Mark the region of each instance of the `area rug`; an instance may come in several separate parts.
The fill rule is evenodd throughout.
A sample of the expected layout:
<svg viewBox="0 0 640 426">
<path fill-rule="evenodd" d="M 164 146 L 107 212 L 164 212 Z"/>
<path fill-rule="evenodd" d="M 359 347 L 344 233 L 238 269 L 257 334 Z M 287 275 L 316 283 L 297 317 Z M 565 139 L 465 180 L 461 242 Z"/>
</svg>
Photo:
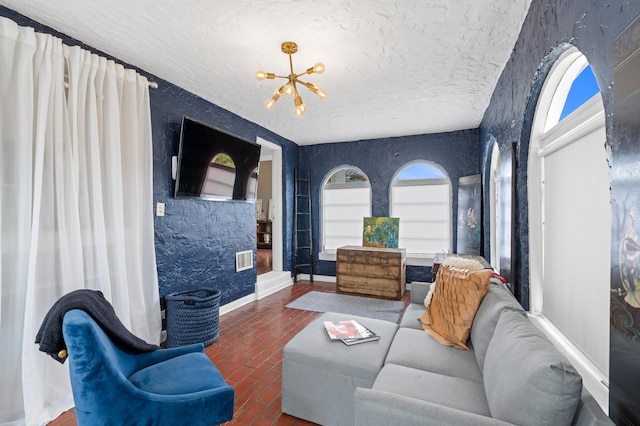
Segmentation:
<svg viewBox="0 0 640 426">
<path fill-rule="evenodd" d="M 404 302 L 400 301 L 392 301 L 373 298 L 312 291 L 300 297 L 287 305 L 285 306 L 288 308 L 318 312 L 333 312 L 359 316 L 390 321 L 396 323 L 398 323 L 405 306 Z"/>
</svg>

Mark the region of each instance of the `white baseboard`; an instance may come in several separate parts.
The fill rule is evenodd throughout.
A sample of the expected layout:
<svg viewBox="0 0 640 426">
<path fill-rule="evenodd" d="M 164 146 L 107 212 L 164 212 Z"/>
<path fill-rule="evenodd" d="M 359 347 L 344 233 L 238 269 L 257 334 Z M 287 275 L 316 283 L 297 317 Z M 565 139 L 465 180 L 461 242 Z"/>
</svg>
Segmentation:
<svg viewBox="0 0 640 426">
<path fill-rule="evenodd" d="M 271 272 L 258 276 L 256 284 L 256 293 L 257 301 L 285 288 L 290 287 L 293 283 L 293 279 L 289 271 L 282 272 Z"/>
<path fill-rule="evenodd" d="M 335 276 L 331 276 L 315 275 L 314 273 L 313 277 L 314 281 L 326 282 L 331 283 L 336 283 L 336 278 Z M 308 281 L 310 280 L 310 275 L 308 274 L 298 274 L 297 276 L 297 280 L 301 280 Z"/>
<path fill-rule="evenodd" d="M 239 299 L 233 301 L 224 305 L 219 308 L 219 315 L 223 315 L 245 305 L 254 301 L 257 300 L 256 293 L 251 294 L 246 296 Z"/>
<path fill-rule="evenodd" d="M 331 283 L 336 283 L 337 281 L 335 276 L 331 276 L 315 275 L 314 273 L 314 281 L 317 281 Z M 308 274 L 298 274 L 297 279 L 300 280 L 309 281 L 310 279 L 310 275 Z M 411 290 L 411 283 L 406 283 L 406 290 L 409 291 Z"/>
<path fill-rule="evenodd" d="M 293 285 L 293 280 L 288 270 L 283 272 L 272 272 L 258 276 L 254 293 L 248 295 L 224 305 L 220 307 L 219 314 L 223 315 L 254 301 L 259 300 L 290 286 Z"/>
</svg>

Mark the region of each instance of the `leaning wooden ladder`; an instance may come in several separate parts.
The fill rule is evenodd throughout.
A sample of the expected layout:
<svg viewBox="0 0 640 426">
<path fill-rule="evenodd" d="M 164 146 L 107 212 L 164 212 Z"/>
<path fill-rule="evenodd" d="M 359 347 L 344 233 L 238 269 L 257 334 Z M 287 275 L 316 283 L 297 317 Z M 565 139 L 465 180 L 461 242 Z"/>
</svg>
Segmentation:
<svg viewBox="0 0 640 426">
<path fill-rule="evenodd" d="M 310 180 L 308 169 L 305 177 L 300 176 L 298 170 L 295 171 L 294 194 L 294 245 L 293 249 L 294 259 L 293 278 L 296 283 L 299 272 L 309 272 L 309 281 L 313 281 L 313 247 L 312 226 Z"/>
</svg>

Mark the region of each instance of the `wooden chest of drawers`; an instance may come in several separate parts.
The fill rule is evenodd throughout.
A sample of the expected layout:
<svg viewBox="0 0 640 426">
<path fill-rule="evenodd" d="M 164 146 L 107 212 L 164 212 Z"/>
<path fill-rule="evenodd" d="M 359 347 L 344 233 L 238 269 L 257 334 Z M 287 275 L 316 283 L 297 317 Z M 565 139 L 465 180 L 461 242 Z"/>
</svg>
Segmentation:
<svg viewBox="0 0 640 426">
<path fill-rule="evenodd" d="M 400 299 L 404 294 L 406 286 L 406 249 L 377 248 L 354 246 L 345 246 L 337 249 L 336 274 L 338 292 L 363 294 L 393 299 Z"/>
</svg>

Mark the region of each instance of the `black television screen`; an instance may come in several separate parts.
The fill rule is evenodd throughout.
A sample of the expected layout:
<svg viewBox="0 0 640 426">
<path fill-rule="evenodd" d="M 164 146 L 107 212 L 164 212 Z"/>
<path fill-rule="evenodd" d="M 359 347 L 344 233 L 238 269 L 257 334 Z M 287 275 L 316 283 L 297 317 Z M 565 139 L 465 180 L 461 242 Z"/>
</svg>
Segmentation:
<svg viewBox="0 0 640 426">
<path fill-rule="evenodd" d="M 250 142 L 201 122 L 184 116 L 182 120 L 178 165 L 175 187 L 175 198 L 195 198 L 217 200 L 255 200 L 257 187 L 258 169 L 261 146 L 255 143 Z"/>
</svg>

